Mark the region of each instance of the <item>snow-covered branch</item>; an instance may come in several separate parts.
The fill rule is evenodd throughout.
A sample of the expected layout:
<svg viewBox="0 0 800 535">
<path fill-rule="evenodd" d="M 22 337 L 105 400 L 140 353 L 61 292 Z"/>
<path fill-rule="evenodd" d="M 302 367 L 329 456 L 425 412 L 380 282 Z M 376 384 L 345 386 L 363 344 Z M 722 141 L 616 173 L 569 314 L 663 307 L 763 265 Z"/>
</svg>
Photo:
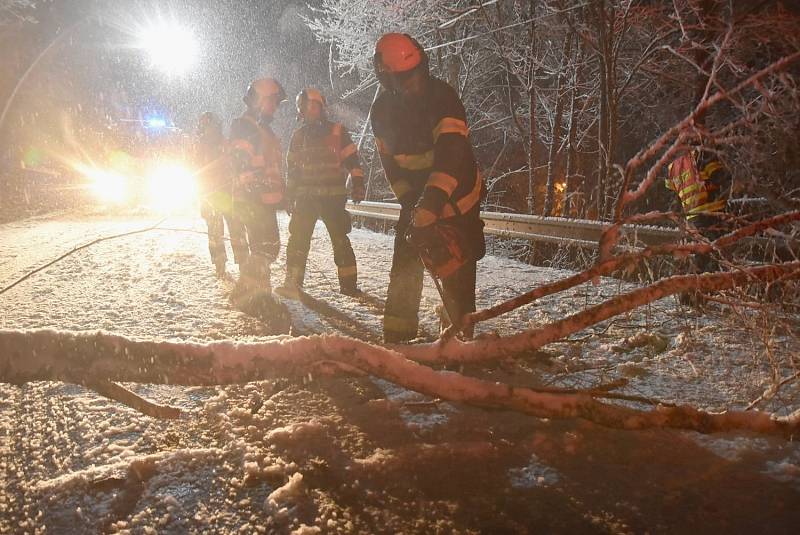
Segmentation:
<svg viewBox="0 0 800 535">
<path fill-rule="evenodd" d="M 758 221 L 725 235 L 710 243 L 677 243 L 653 246 L 646 248 L 640 252 L 617 255 L 604 260 L 584 271 L 552 283 L 541 285 L 526 293 L 492 307 L 468 315 L 465 321 L 469 324 L 473 324 L 497 317 L 546 296 L 561 292 L 578 285 L 621 270 L 632 268 L 638 263 L 646 259 L 664 255 L 685 256 L 689 254 L 708 254 L 715 250 L 728 247 L 745 238 L 766 230 L 800 220 L 800 212 L 792 212 L 786 214 Z M 657 213 L 643 214 L 631 219 L 638 221 L 646 220 L 649 216 L 663 218 L 665 214 Z M 622 224 L 615 224 L 619 228 Z"/>
<path fill-rule="evenodd" d="M 552 418 L 583 418 L 604 426 L 631 430 L 659 427 L 690 429 L 705 433 L 738 430 L 745 430 L 791 437 L 800 430 L 800 411 L 786 417 L 777 417 L 761 412 L 730 411 L 721 413 L 710 413 L 686 406 L 658 406 L 649 410 L 642 410 L 599 401 L 592 392 L 575 392 L 541 391 L 473 378 L 454 372 L 436 370 L 408 359 L 396 351 L 340 336 L 319 336 L 251 343 L 222 342 L 200 343 L 139 341 L 105 333 L 70 333 L 50 330 L 16 331 L 0 331 L 0 380 L 15 383 L 37 380 L 60 380 L 84 384 L 100 381 L 117 380 L 193 385 L 238 383 L 279 376 L 306 376 L 311 365 L 320 361 L 338 362 L 382 378 L 423 394 L 482 407 L 515 410 L 537 417 Z"/>
<path fill-rule="evenodd" d="M 472 362 L 492 360 L 538 349 L 547 344 L 557 341 L 597 323 L 670 295 L 691 291 L 710 292 L 731 288 L 745 283 L 758 281 L 767 282 L 779 279 L 788 273 L 795 277 L 800 267 L 800 262 L 771 265 L 731 272 L 675 276 L 663 279 L 649 286 L 623 294 L 580 312 L 538 328 L 528 330 L 506 337 L 484 338 L 469 342 L 463 342 L 455 338 L 444 339 L 434 343 L 396 348 L 409 358 L 419 361 L 440 362 Z"/>
</svg>

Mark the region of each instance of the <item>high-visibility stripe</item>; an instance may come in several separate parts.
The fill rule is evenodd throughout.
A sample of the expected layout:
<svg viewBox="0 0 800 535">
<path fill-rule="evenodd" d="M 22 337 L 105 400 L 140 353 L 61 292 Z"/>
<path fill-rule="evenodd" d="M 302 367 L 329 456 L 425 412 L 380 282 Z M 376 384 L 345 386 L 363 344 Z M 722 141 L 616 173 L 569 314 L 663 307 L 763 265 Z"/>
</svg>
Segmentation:
<svg viewBox="0 0 800 535">
<path fill-rule="evenodd" d="M 683 188 L 678 192 L 679 198 L 684 199 L 691 195 L 695 192 L 699 190 L 703 187 L 703 183 L 697 182 Z"/>
<path fill-rule="evenodd" d="M 702 171 L 702 174 L 706 175 L 706 177 L 710 177 L 714 172 L 722 168 L 722 166 L 719 161 L 714 160 L 707 164 Z"/>
<path fill-rule="evenodd" d="M 405 195 L 412 190 L 411 184 L 407 181 L 403 180 L 399 180 L 390 184 L 391 188 L 398 200 Z"/>
<path fill-rule="evenodd" d="M 337 271 L 339 278 L 352 277 L 357 277 L 357 268 L 356 264 L 351 266 L 337 266 Z"/>
<path fill-rule="evenodd" d="M 682 201 L 684 207 L 687 211 L 697 206 L 706 202 L 708 198 L 708 195 L 706 191 L 700 191 L 694 195 Z"/>
<path fill-rule="evenodd" d="M 718 200 L 703 204 L 692 209 L 688 212 L 693 215 L 698 215 L 702 213 L 708 213 L 723 212 L 726 203 L 723 199 Z"/>
<path fill-rule="evenodd" d="M 434 158 L 434 153 L 432 149 L 422 154 L 397 154 L 392 156 L 399 167 L 410 170 L 422 170 L 430 168 L 433 164 Z"/>
<path fill-rule="evenodd" d="M 352 143 L 342 149 L 340 153 L 340 159 L 343 160 L 357 152 L 357 148 L 355 144 Z"/>
<path fill-rule="evenodd" d="M 482 177 L 480 173 L 476 173 L 475 185 L 470 192 L 455 203 L 458 213 L 454 207 L 452 202 L 447 204 L 443 207 L 441 216 L 444 218 L 466 213 L 478 203 L 479 203 L 482 189 Z"/>
<path fill-rule="evenodd" d="M 440 172 L 432 172 L 426 184 L 427 187 L 435 187 L 444 191 L 448 197 L 454 192 L 458 184 L 458 180 L 454 177 L 446 173 Z"/>
<path fill-rule="evenodd" d="M 416 227 L 424 227 L 428 226 L 432 224 L 436 221 L 437 217 L 435 213 L 427 209 L 418 207 L 414 210 L 413 225 Z"/>
<path fill-rule="evenodd" d="M 466 124 L 463 120 L 451 117 L 445 117 L 439 121 L 433 131 L 433 140 L 435 144 L 440 135 L 449 133 L 453 133 L 461 135 L 465 137 L 468 135 L 468 128 Z"/>
<path fill-rule="evenodd" d="M 391 153 L 382 139 L 376 136 L 375 138 L 376 144 L 377 147 L 380 153 L 386 155 L 391 155 Z"/>
</svg>

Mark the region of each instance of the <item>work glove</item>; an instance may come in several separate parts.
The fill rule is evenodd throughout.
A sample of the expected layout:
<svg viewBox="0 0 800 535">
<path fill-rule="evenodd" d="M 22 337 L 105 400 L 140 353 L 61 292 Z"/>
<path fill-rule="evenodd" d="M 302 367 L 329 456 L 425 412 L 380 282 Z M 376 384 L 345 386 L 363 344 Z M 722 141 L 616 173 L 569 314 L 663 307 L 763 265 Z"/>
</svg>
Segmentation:
<svg viewBox="0 0 800 535">
<path fill-rule="evenodd" d="M 419 250 L 423 250 L 430 245 L 430 238 L 432 234 L 433 224 L 437 221 L 437 217 L 433 212 L 420 207 L 416 207 L 412 215 L 412 220 L 406 232 L 405 238 L 408 243 Z"/>
<path fill-rule="evenodd" d="M 352 181 L 351 198 L 354 204 L 358 204 L 364 200 L 366 192 L 364 182 L 362 178 L 355 179 L 355 177 Z"/>
</svg>

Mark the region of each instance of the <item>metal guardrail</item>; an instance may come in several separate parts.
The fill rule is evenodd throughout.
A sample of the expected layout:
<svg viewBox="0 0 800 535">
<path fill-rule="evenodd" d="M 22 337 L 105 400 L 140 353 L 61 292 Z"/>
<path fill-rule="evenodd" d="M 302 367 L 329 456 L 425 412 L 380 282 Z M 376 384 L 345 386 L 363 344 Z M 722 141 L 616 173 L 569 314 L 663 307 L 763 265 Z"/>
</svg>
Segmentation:
<svg viewBox="0 0 800 535">
<path fill-rule="evenodd" d="M 481 217 L 485 223 L 485 232 L 492 235 L 563 244 L 567 243 L 596 248 L 602 233 L 610 224 L 602 222 L 553 217 L 483 211 Z M 622 231 L 628 242 L 643 245 L 654 245 L 676 241 L 679 236 L 677 229 L 651 226 L 625 225 Z M 373 202 L 365 201 L 355 205 L 348 201 L 347 209 L 352 215 L 373 219 L 397 221 L 399 217 L 400 205 L 395 203 Z"/>
</svg>

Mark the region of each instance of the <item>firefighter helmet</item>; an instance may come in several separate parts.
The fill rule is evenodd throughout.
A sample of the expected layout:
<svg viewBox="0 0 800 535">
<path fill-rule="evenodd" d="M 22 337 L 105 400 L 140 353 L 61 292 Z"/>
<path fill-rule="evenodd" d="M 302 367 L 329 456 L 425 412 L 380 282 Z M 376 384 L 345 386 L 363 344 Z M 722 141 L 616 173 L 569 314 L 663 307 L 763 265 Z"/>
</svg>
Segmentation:
<svg viewBox="0 0 800 535">
<path fill-rule="evenodd" d="M 200 116 L 198 122 L 198 130 L 201 132 L 209 130 L 209 129 L 220 130 L 222 129 L 222 122 L 218 115 L 210 111 L 204 111 Z"/>
<path fill-rule="evenodd" d="M 422 46 L 413 38 L 407 34 L 395 33 L 387 33 L 377 41 L 373 58 L 373 64 L 376 75 L 381 83 L 387 87 L 392 87 L 398 79 L 408 76 L 417 71 L 422 71 L 426 77 L 428 73 L 428 57 Z"/>
<path fill-rule="evenodd" d="M 276 97 L 278 102 L 284 102 L 287 97 L 284 89 L 279 82 L 272 78 L 263 78 L 253 81 L 249 86 L 247 92 L 243 100 L 249 107 L 256 106 L 264 99 L 270 97 Z"/>
<path fill-rule="evenodd" d="M 314 101 L 319 102 L 323 113 L 327 105 L 324 95 L 318 90 L 314 88 L 305 88 L 296 96 L 296 105 L 297 113 L 301 116 L 305 115 L 305 110 L 309 103 Z"/>
</svg>

